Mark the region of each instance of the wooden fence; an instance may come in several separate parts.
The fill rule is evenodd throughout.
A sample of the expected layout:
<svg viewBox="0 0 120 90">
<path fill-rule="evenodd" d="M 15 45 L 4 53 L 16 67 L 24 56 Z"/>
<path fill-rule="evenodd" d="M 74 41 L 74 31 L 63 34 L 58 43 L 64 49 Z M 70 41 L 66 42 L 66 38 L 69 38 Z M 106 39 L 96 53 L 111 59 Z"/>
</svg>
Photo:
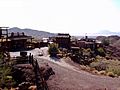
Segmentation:
<svg viewBox="0 0 120 90">
<path fill-rule="evenodd" d="M 37 88 L 37 90 L 48 90 L 48 87 L 46 81 L 44 79 L 42 74 L 41 74 L 39 65 L 37 59 L 34 58 L 33 55 L 30 54 L 28 58 L 30 65 L 31 63 L 34 69 L 36 82 L 35 81 Z"/>
</svg>

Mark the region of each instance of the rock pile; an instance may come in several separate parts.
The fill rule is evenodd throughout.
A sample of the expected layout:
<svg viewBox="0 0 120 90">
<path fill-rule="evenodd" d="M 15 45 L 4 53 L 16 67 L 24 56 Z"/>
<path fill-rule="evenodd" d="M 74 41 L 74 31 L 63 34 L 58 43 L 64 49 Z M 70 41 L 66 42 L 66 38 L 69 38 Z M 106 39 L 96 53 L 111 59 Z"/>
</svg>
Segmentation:
<svg viewBox="0 0 120 90">
<path fill-rule="evenodd" d="M 32 65 L 28 64 L 18 64 L 14 66 L 13 65 L 12 74 L 13 78 L 17 81 L 18 86 L 18 90 L 31 90 L 35 90 L 35 86 L 34 89 L 33 88 L 33 87 L 30 88 L 31 85 L 34 86 L 36 81 L 35 80 L 35 76 L 34 67 L 33 69 Z M 40 70 L 41 76 L 43 79 L 43 80 L 47 81 L 51 75 L 55 74 L 52 68 L 47 64 L 42 64 L 42 66 L 40 66 Z"/>
</svg>

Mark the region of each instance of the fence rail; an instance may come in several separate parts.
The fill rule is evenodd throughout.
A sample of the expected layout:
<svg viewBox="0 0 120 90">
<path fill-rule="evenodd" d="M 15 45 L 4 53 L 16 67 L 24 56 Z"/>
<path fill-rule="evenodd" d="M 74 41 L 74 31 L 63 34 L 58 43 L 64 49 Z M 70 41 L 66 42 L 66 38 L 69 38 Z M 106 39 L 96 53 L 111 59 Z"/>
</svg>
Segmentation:
<svg viewBox="0 0 120 90">
<path fill-rule="evenodd" d="M 35 59 L 33 55 L 30 54 L 28 58 L 30 65 L 31 63 L 34 69 L 36 82 L 35 81 L 37 88 L 37 90 L 48 90 L 48 88 L 47 84 L 42 75 L 40 71 L 40 69 L 37 59 Z"/>
</svg>

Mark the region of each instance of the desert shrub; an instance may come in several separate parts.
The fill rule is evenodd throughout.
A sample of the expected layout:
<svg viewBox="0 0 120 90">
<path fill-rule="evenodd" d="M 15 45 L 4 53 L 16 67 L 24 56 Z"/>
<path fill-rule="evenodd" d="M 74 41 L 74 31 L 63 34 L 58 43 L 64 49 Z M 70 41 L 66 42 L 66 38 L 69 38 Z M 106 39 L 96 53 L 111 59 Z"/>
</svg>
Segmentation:
<svg viewBox="0 0 120 90">
<path fill-rule="evenodd" d="M 105 55 L 105 50 L 102 48 L 98 48 L 97 51 L 97 55 L 99 55 L 105 57 L 106 53 Z"/>
<path fill-rule="evenodd" d="M 114 72 L 112 73 L 116 74 L 120 76 L 120 61 L 116 60 L 106 60 L 108 63 L 108 67 L 106 69 L 107 72 Z"/>
<path fill-rule="evenodd" d="M 82 65 L 89 65 L 93 60 L 94 62 L 94 57 L 93 59 L 91 53 L 92 55 L 91 51 L 92 52 L 90 48 L 86 49 L 82 49 L 84 48 L 80 49 L 80 50 L 75 52 L 71 55 L 71 59 L 75 62 L 76 62 Z"/>
<path fill-rule="evenodd" d="M 49 45 L 49 47 L 48 51 L 51 57 L 56 57 L 59 52 L 58 45 L 54 43 L 53 43 Z"/>
<path fill-rule="evenodd" d="M 90 65 L 90 67 L 94 68 L 99 71 L 104 70 L 106 70 L 107 66 L 107 63 L 100 61 L 96 62 L 92 62 Z"/>
<path fill-rule="evenodd" d="M 91 56 L 91 54 L 92 52 L 90 48 L 86 49 L 83 49 L 82 52 L 84 56 L 92 57 Z"/>
<path fill-rule="evenodd" d="M 91 63 L 90 66 L 91 67 L 97 69 L 95 70 L 102 71 L 103 70 L 107 72 L 107 73 L 110 72 L 111 72 L 119 76 L 120 76 L 120 61 L 116 60 L 109 60 L 103 59 L 105 60 L 99 60 Z"/>
<path fill-rule="evenodd" d="M 110 66 L 105 70 L 108 72 L 113 72 L 113 73 L 118 75 L 119 77 L 120 75 L 120 66 Z"/>
<path fill-rule="evenodd" d="M 111 42 L 107 39 L 103 39 L 102 41 L 103 45 L 108 46 L 110 43 Z"/>
</svg>

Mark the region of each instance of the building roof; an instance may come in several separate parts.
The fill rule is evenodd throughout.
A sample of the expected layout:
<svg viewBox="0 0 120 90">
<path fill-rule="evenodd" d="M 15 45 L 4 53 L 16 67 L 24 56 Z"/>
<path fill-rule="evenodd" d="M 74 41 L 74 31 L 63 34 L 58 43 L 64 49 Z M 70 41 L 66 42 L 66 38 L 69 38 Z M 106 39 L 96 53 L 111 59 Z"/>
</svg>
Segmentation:
<svg viewBox="0 0 120 90">
<path fill-rule="evenodd" d="M 56 36 L 56 38 L 69 38 L 71 36 L 64 36 L 66 35 L 62 36 L 63 35 L 59 36 Z"/>
<path fill-rule="evenodd" d="M 71 36 L 69 34 L 59 33 L 58 34 L 56 37 L 59 38 L 69 38 Z"/>
<path fill-rule="evenodd" d="M 21 40 L 25 39 L 23 40 L 28 39 L 32 39 L 32 36 L 28 36 L 24 34 L 24 32 L 21 33 L 17 32 L 18 33 L 11 32 L 13 33 L 9 34 L 8 38 L 11 40 Z"/>
<path fill-rule="evenodd" d="M 7 37 L 11 40 L 22 40 L 25 39 L 23 40 L 28 39 L 32 39 L 32 36 L 23 36 L 21 37 Z"/>
<path fill-rule="evenodd" d="M 70 35 L 67 33 L 58 33 L 58 35 Z"/>
</svg>

